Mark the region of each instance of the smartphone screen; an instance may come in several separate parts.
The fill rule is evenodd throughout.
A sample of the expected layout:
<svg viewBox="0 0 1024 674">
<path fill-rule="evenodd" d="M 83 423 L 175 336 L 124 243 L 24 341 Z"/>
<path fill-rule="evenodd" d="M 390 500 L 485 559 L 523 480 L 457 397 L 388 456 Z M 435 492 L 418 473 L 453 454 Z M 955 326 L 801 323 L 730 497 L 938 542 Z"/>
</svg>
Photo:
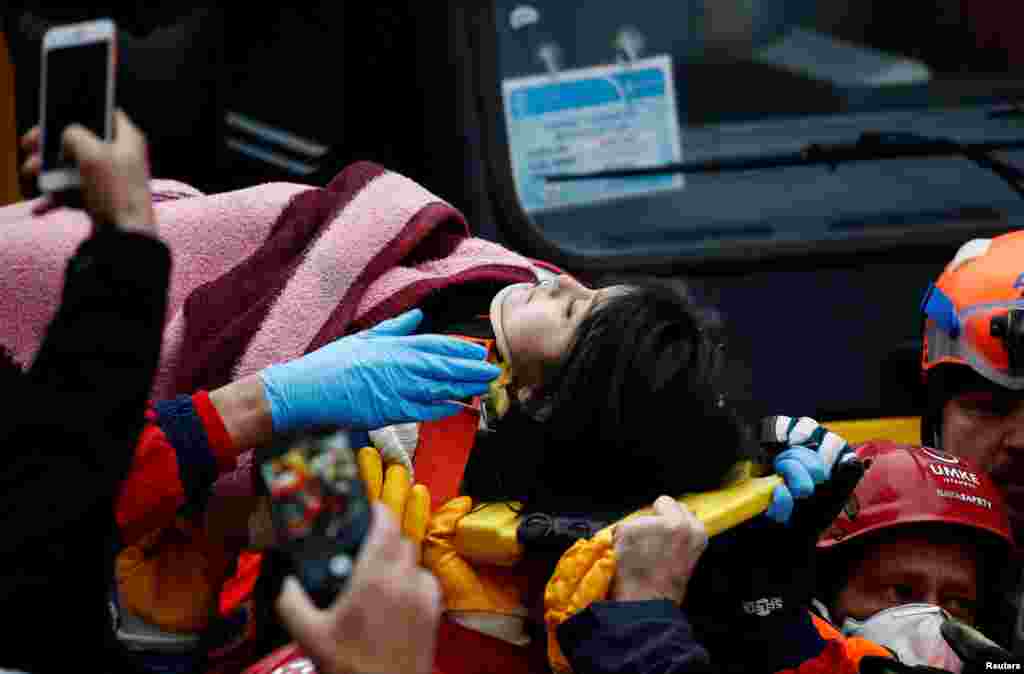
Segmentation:
<svg viewBox="0 0 1024 674">
<path fill-rule="evenodd" d="M 271 513 L 281 547 L 290 553 L 300 582 L 317 605 L 324 609 L 346 584 L 355 557 L 368 531 L 370 520 L 370 505 L 346 432 L 299 436 L 259 467 L 271 498 Z"/>
<path fill-rule="evenodd" d="M 61 139 L 64 130 L 70 125 L 76 123 L 83 125 L 101 138 L 105 136 L 107 123 L 108 65 L 113 42 L 107 40 L 91 43 L 50 49 L 46 51 L 46 76 L 44 101 L 44 142 L 42 162 L 44 170 L 54 170 L 74 168 L 74 163 L 64 156 Z"/>
</svg>

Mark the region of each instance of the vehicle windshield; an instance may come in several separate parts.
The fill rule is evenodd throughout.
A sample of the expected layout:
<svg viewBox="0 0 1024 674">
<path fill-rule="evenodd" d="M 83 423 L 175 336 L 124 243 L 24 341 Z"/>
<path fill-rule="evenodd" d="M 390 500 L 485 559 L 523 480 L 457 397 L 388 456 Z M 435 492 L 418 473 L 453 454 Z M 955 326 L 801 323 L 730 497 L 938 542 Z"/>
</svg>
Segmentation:
<svg viewBox="0 0 1024 674">
<path fill-rule="evenodd" d="M 966 144 L 1024 138 L 1024 117 L 1008 106 L 1024 96 L 1024 9 L 1003 0 L 758 0 L 669 2 L 654 0 L 521 3 L 496 1 L 497 56 L 512 177 L 520 205 L 549 238 L 582 254 L 653 253 L 664 245 L 704 251 L 728 238 L 762 241 L 850 238 L 863 221 L 908 223 L 966 213 L 1003 219 L 1019 199 L 994 177 L 956 157 L 898 160 L 842 168 L 834 175 L 820 167 L 778 169 L 769 176 L 653 176 L 551 185 L 542 176 L 795 151 L 811 143 L 851 142 L 867 130 L 947 138 Z M 786 183 L 786 199 L 778 198 L 779 180 Z"/>
<path fill-rule="evenodd" d="M 802 116 L 914 106 L 947 106 L 977 100 L 1017 96 L 1024 91 L 1024 12 L 1013 4 L 994 0 L 941 0 L 901 2 L 870 0 L 756 0 L 677 2 L 635 0 L 627 3 L 591 2 L 551 2 L 533 6 L 508 1 L 498 19 L 508 21 L 502 67 L 506 77 L 593 66 L 663 54 L 670 54 L 686 104 L 681 111 L 688 127 L 732 121 L 753 121 L 776 116 Z"/>
</svg>

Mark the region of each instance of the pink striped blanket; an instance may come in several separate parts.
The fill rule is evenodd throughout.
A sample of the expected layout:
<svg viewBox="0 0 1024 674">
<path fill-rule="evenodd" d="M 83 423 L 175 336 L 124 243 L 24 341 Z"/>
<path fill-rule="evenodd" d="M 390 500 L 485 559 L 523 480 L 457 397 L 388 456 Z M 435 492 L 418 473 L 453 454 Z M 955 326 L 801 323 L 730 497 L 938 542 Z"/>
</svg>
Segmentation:
<svg viewBox="0 0 1024 674">
<path fill-rule="evenodd" d="M 368 162 L 350 165 L 323 188 L 297 184 L 267 184 L 223 194 L 204 195 L 188 186 L 170 181 L 154 181 L 153 189 L 160 234 L 171 247 L 174 263 L 160 369 L 152 392 L 155 398 L 213 388 L 272 364 L 296 357 L 341 336 L 404 311 L 441 288 L 481 281 L 509 283 L 536 279 L 530 260 L 497 244 L 471 236 L 466 221 L 458 211 L 415 182 Z M 0 208 L 0 340 L 23 365 L 31 361 L 58 304 L 65 262 L 88 233 L 89 222 L 83 213 L 62 208 L 34 217 L 32 201 Z"/>
</svg>

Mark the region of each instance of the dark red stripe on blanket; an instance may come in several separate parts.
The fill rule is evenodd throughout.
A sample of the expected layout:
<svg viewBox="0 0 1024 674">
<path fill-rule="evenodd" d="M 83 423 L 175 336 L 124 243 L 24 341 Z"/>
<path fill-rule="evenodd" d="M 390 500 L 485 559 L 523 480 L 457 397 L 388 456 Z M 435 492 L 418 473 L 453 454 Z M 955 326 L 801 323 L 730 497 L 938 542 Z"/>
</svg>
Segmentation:
<svg viewBox="0 0 1024 674">
<path fill-rule="evenodd" d="M 175 376 L 175 393 L 189 393 L 199 389 L 213 389 L 229 382 L 235 367 L 281 292 L 324 226 L 371 181 L 384 172 L 383 168 L 368 162 L 362 162 L 345 168 L 325 189 L 314 188 L 295 195 L 271 229 L 266 241 L 249 257 L 224 275 L 195 289 L 184 302 L 185 330 L 181 352 L 182 361 Z"/>
<path fill-rule="evenodd" d="M 365 267 L 315 336 L 307 351 L 314 350 L 351 331 L 351 324 L 362 298 L 371 284 L 383 274 L 401 263 L 411 262 L 415 251 L 414 259 L 420 261 L 443 258 L 450 254 L 461 240 L 468 236 L 469 228 L 461 213 L 445 203 L 430 203 L 415 214 L 392 241 L 381 249 Z M 409 309 L 414 305 L 403 305 Z"/>
</svg>

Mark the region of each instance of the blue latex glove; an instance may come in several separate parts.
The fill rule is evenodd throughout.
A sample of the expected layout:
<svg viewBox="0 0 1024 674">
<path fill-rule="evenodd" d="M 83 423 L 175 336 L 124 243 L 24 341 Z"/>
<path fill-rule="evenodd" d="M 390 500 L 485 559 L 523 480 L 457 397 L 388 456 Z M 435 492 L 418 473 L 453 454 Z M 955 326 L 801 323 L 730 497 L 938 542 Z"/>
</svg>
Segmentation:
<svg viewBox="0 0 1024 674">
<path fill-rule="evenodd" d="M 832 467 L 845 455 L 853 451 L 845 440 L 811 418 L 801 417 L 774 416 L 765 420 L 762 440 L 790 447 L 775 458 L 773 465 L 776 472 L 784 478 L 785 484 L 774 489 L 772 502 L 766 514 L 770 518 L 781 523 L 789 522 L 794 506 L 794 498 L 806 498 L 813 494 L 815 486 L 830 478 Z"/>
<path fill-rule="evenodd" d="M 772 502 L 766 514 L 770 518 L 780 523 L 787 523 L 792 514 L 795 499 L 809 497 L 814 491 L 815 485 L 822 483 L 826 479 L 827 471 L 824 461 L 818 453 L 806 447 L 798 446 L 784 451 L 775 458 L 773 465 L 776 472 L 784 478 L 784 484 L 777 486 L 773 492 Z"/>
<path fill-rule="evenodd" d="M 479 345 L 451 337 L 412 334 L 423 319 L 422 311 L 415 309 L 365 331 L 339 339 L 307 355 L 286 363 L 271 365 L 260 372 L 276 433 L 313 427 L 334 425 L 354 429 L 373 429 L 397 423 L 438 419 L 457 413 L 461 407 L 449 402 L 485 393 L 489 383 L 500 374 L 500 368 L 484 361 L 486 350 Z"/>
</svg>

